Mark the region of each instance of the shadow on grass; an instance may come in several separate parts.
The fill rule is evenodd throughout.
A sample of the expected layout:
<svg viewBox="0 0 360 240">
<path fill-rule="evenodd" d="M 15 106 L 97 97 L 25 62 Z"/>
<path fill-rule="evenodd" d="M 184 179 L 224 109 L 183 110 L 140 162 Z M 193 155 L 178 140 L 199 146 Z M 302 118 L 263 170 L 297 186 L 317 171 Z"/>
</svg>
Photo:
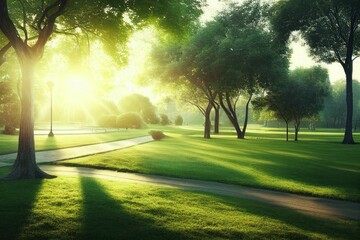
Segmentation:
<svg viewBox="0 0 360 240">
<path fill-rule="evenodd" d="M 0 200 L 0 239 L 16 239 L 26 225 L 29 217 L 31 214 L 38 194 L 43 184 L 43 181 L 37 179 L 35 180 L 24 180 L 10 181 L 0 180 L 0 191 L 1 195 Z M 3 167 L 0 175 L 4 176 L 5 172 Z"/>
<path fill-rule="evenodd" d="M 309 234 L 314 234 L 316 239 L 357 239 L 360 233 L 360 228 L 359 221 L 333 218 L 328 218 L 317 216 L 312 216 L 308 213 L 304 213 L 284 207 L 279 207 L 254 201 L 213 195 L 213 196 L 218 198 L 218 201 L 250 214 L 263 218 L 269 218 L 273 220 L 278 221 L 302 231 L 297 232 L 286 228 L 281 231 L 277 231 L 280 229 L 269 230 L 266 234 L 262 233 L 256 233 L 251 239 L 309 239 L 314 239 Z M 309 235 L 304 235 L 300 233 L 308 233 Z M 242 209 L 238 209 L 240 205 Z M 231 231 L 227 233 L 231 235 Z M 319 233 L 322 237 L 318 237 Z M 232 233 L 236 235 L 236 232 Z"/>
<path fill-rule="evenodd" d="M 82 177 L 81 180 L 84 202 L 82 211 L 83 220 L 82 218 L 83 226 L 79 239 L 185 239 L 181 233 L 172 231 L 163 227 L 157 225 L 152 219 L 148 219 L 128 212 L 121 204 L 120 202 L 112 198 L 95 179 Z"/>
</svg>

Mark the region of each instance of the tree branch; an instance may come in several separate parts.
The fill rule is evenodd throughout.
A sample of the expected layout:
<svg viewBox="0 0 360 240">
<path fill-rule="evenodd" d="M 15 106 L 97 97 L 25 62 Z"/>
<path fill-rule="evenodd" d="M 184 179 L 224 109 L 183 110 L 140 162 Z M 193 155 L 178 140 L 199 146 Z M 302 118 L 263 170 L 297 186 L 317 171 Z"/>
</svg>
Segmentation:
<svg viewBox="0 0 360 240">
<path fill-rule="evenodd" d="M 28 33 L 26 25 L 27 25 L 27 20 L 25 6 L 23 1 L 21 0 L 19 0 L 19 2 L 22 8 L 23 17 L 22 21 L 23 20 L 22 26 L 20 26 L 20 29 L 22 29 L 24 33 L 24 43 L 27 44 L 28 38 Z"/>
<path fill-rule="evenodd" d="M 5 58 L 4 56 L 6 53 L 11 47 L 12 46 L 10 42 L 8 43 L 3 47 L 0 49 L 0 66 L 5 62 Z"/>
<path fill-rule="evenodd" d="M 205 109 L 199 105 L 194 102 L 193 102 L 189 100 L 186 100 L 184 101 L 192 105 L 194 105 L 197 109 L 198 107 L 198 109 L 205 117 Z"/>
<path fill-rule="evenodd" d="M 14 48 L 15 50 L 20 47 L 24 47 L 23 41 L 22 40 L 13 22 L 10 18 L 8 10 L 7 1 L 5 0 L 0 0 L 0 29 L 9 41 Z"/>
<path fill-rule="evenodd" d="M 56 19 L 58 17 L 64 12 L 66 6 L 68 1 L 66 0 L 59 0 L 45 8 L 43 14 L 39 20 L 37 25 L 39 30 L 39 37 L 37 41 L 34 46 L 35 51 L 36 50 L 37 54 L 42 55 L 43 50 L 46 43 L 50 37 L 53 32 Z M 50 15 L 48 15 L 49 11 L 56 9 L 54 13 Z M 42 28 L 41 25 L 43 22 L 44 26 Z"/>
</svg>

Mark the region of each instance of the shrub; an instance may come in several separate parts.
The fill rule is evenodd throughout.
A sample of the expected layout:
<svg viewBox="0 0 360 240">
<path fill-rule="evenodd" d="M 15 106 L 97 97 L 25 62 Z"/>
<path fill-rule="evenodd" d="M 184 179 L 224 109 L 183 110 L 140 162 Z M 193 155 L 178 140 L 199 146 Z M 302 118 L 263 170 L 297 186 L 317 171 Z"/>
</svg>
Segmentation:
<svg viewBox="0 0 360 240">
<path fill-rule="evenodd" d="M 120 128 L 134 128 L 138 129 L 143 127 L 144 125 L 144 123 L 140 115 L 136 113 L 125 113 L 118 116 L 116 123 L 117 127 Z"/>
<path fill-rule="evenodd" d="M 115 115 L 105 115 L 101 116 L 98 120 L 98 125 L 102 127 L 112 128 L 116 128 L 117 120 L 117 116 Z"/>
<path fill-rule="evenodd" d="M 152 137 L 154 140 L 159 140 L 163 139 L 166 135 L 161 131 L 155 130 L 150 131 L 149 133 Z"/>
<path fill-rule="evenodd" d="M 16 129 L 15 127 L 9 126 L 5 126 L 5 128 L 3 132 L 3 134 L 11 135 L 15 135 L 17 134 Z"/>
<path fill-rule="evenodd" d="M 171 124 L 171 122 L 169 118 L 166 114 L 160 114 L 160 120 L 161 118 L 160 123 L 162 125 L 167 125 Z"/>
<path fill-rule="evenodd" d="M 183 119 L 181 115 L 178 115 L 175 119 L 174 123 L 175 123 L 176 126 L 182 126 L 183 124 Z"/>
</svg>

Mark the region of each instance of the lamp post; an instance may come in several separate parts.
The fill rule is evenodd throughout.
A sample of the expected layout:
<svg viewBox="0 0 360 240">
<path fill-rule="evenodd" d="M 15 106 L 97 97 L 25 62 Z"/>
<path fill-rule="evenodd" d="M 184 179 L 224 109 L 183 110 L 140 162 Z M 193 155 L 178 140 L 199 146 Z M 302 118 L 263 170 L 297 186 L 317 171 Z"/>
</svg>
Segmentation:
<svg viewBox="0 0 360 240">
<path fill-rule="evenodd" d="M 51 104 L 50 115 L 51 119 L 50 124 L 50 131 L 48 135 L 48 137 L 53 137 L 54 135 L 53 131 L 52 130 L 52 120 L 53 116 L 52 112 L 53 106 L 52 100 L 54 83 L 52 81 L 48 81 L 48 83 L 47 81 L 48 87 L 50 91 L 50 106 Z"/>
</svg>

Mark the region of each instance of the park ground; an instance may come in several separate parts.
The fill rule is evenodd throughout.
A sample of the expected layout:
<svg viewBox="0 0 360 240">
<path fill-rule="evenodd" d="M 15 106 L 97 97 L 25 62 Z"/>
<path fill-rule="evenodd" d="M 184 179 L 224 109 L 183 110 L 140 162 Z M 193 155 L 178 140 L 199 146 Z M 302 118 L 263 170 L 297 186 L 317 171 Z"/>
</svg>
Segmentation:
<svg viewBox="0 0 360 240">
<path fill-rule="evenodd" d="M 56 179 L 44 180 L 0 181 L 0 189 L 2 196 L 0 202 L 0 237 L 6 239 L 177 239 L 356 239 L 360 232 L 359 222 L 350 219 L 332 218 L 306 214 L 286 208 L 240 199 L 158 186 L 123 182 L 85 177 L 59 175 Z M 326 130 L 320 129 L 315 132 L 302 131 L 299 142 L 285 142 L 283 129 L 251 127 L 246 140 L 237 140 L 232 130 L 226 129 L 209 140 L 202 138 L 201 127 L 184 126 L 180 127 L 168 127 L 150 126 L 164 131 L 167 137 L 162 140 L 111 152 L 57 162 L 57 164 L 130 172 L 214 181 L 334 199 L 356 202 L 360 202 L 360 145 L 341 145 L 342 130 Z M 105 133 L 74 135 L 60 135 L 50 138 L 40 135 L 36 137 L 37 150 L 53 149 L 112 141 L 146 135 L 149 129 Z M 0 154 L 10 153 L 16 151 L 16 137 L 0 135 Z M 0 168 L 0 175 L 5 175 L 9 168 Z M 355 140 L 360 142 L 360 133 L 355 133 Z"/>
</svg>

